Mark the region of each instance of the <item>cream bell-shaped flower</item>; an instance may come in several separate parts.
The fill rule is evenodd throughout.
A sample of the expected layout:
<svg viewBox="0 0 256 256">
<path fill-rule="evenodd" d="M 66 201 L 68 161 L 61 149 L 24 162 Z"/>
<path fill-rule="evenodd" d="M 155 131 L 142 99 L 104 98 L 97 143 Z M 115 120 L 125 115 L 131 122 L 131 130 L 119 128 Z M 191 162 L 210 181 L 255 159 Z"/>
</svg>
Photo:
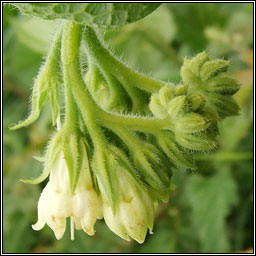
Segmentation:
<svg viewBox="0 0 256 256">
<path fill-rule="evenodd" d="M 145 191 L 137 184 L 135 180 L 128 171 L 120 167 L 117 171 L 118 187 L 118 191 L 119 195 L 117 208 L 114 213 L 107 199 L 101 186 L 100 185 L 100 189 L 102 194 L 103 206 L 103 216 L 108 227 L 115 233 L 122 238 L 129 241 L 131 237 L 139 243 L 143 243 L 145 239 L 148 228 L 150 232 L 152 232 L 154 219 L 154 207 L 153 202 L 150 198 L 146 191 Z"/>
<path fill-rule="evenodd" d="M 32 225 L 33 230 L 39 230 L 43 228 L 46 223 L 54 232 L 57 239 L 61 239 L 63 237 L 66 227 L 66 218 L 71 216 L 71 239 L 74 240 L 74 225 L 76 229 L 83 229 L 87 234 L 92 235 L 95 233 L 94 229 L 94 225 L 97 219 L 98 214 L 99 200 L 96 192 L 93 187 L 90 172 L 85 163 L 83 163 L 75 191 L 72 193 L 70 185 L 68 169 L 64 157 L 61 152 L 56 162 L 51 171 L 49 181 L 48 183 L 42 192 L 38 204 L 38 220 L 36 224 Z"/>
<path fill-rule="evenodd" d="M 75 228 L 79 230 L 79 229 L 83 229 L 88 235 L 94 235 L 95 231 L 94 230 L 94 225 L 99 215 L 99 206 L 100 202 L 97 194 L 93 186 L 93 185 L 89 169 L 84 167 L 81 171 L 76 189 L 72 197 L 72 204 L 73 208 L 72 211 L 72 215 L 74 218 Z"/>
</svg>

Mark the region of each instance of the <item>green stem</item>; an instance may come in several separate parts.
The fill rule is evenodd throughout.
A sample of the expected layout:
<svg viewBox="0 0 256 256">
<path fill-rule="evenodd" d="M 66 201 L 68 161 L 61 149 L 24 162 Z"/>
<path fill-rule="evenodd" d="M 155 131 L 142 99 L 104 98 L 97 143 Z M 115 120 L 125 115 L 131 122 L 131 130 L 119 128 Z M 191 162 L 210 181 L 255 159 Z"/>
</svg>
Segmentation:
<svg viewBox="0 0 256 256">
<path fill-rule="evenodd" d="M 147 117 L 139 116 L 141 117 L 134 116 L 130 116 L 126 115 L 126 116 L 119 114 L 114 114 L 107 112 L 99 112 L 98 114 L 100 118 L 103 122 L 102 123 L 103 126 L 108 125 L 117 125 L 125 127 L 134 130 L 147 132 L 152 133 L 154 133 L 161 130 L 162 129 L 168 129 L 170 126 L 170 122 L 167 121 L 169 120 L 163 119 L 159 119 L 152 117 Z"/>
<path fill-rule="evenodd" d="M 64 125 L 63 127 L 69 131 L 77 128 L 78 124 L 78 113 L 76 108 L 76 104 L 72 92 L 72 87 L 70 81 L 70 76 L 68 71 L 67 73 L 68 66 L 70 62 L 70 60 L 67 56 L 67 54 L 69 54 L 74 51 L 73 49 L 69 49 L 67 45 L 68 37 L 67 39 L 68 36 L 65 31 L 64 31 L 62 39 L 63 40 L 62 47 L 62 53 L 61 58 L 62 56 L 63 70 L 63 75 L 65 94 L 65 120 Z M 67 65 L 64 64 L 67 63 Z"/>
<path fill-rule="evenodd" d="M 95 171 L 98 181 L 103 187 L 113 210 L 115 210 L 116 204 L 116 193 L 115 178 L 112 174 L 114 170 L 109 168 L 107 160 L 108 148 L 107 140 L 98 122 L 97 117 L 98 112 L 102 111 L 94 101 L 91 96 L 83 80 L 81 73 L 79 61 L 79 48 L 81 40 L 82 25 L 68 21 L 66 25 L 63 36 L 62 59 L 64 76 L 66 80 L 65 82 L 70 86 L 76 102 L 80 110 L 82 117 L 90 135 L 94 146 L 93 161 L 95 163 L 95 167 L 93 167 L 93 171 Z"/>
<path fill-rule="evenodd" d="M 76 110 L 76 106 L 72 92 L 72 89 L 67 81 L 69 81 L 69 77 L 68 79 L 67 74 L 68 76 L 67 72 L 64 72 L 64 76 L 65 98 L 65 117 L 64 128 L 65 126 L 68 130 L 72 129 L 76 129 L 76 128 L 78 124 L 78 114 Z"/>
<path fill-rule="evenodd" d="M 81 38 L 82 26 L 76 23 L 72 22 L 67 22 L 63 35 L 62 48 L 62 53 L 63 71 L 65 79 L 65 83 L 69 85 L 72 90 L 75 100 L 79 107 L 81 111 L 82 116 L 89 132 L 91 136 L 95 149 L 99 149 L 103 146 L 105 146 L 106 141 L 104 136 L 100 128 L 96 122 L 95 113 L 100 110 L 96 104 L 92 99 L 85 85 L 81 75 L 79 61 L 79 50 Z"/>
<path fill-rule="evenodd" d="M 95 31 L 90 27 L 86 27 L 84 34 L 84 40 L 87 52 L 88 52 L 90 57 L 97 63 L 101 63 L 109 69 L 111 73 L 119 79 L 123 83 L 134 86 L 151 93 L 157 91 L 166 84 L 164 82 L 153 79 L 135 71 L 125 65 L 119 61 L 113 56 L 109 52 L 106 48 L 103 47 L 95 33 Z"/>
<path fill-rule="evenodd" d="M 101 125 L 104 125 L 105 122 L 111 124 L 119 125 L 125 127 L 136 130 L 141 131 L 153 132 L 162 129 L 168 129 L 169 123 L 165 120 L 148 117 L 125 116 L 123 115 L 110 113 L 103 110 L 95 103 L 86 87 L 80 72 L 79 59 L 79 49 L 81 37 L 82 26 L 74 23 L 68 23 L 64 32 L 62 45 L 62 53 L 63 71 L 66 78 L 66 83 L 70 85 L 75 99 L 81 111 L 81 113 L 94 142 L 95 146 L 101 145 L 105 138 L 95 120 L 99 122 L 102 121 Z"/>
</svg>

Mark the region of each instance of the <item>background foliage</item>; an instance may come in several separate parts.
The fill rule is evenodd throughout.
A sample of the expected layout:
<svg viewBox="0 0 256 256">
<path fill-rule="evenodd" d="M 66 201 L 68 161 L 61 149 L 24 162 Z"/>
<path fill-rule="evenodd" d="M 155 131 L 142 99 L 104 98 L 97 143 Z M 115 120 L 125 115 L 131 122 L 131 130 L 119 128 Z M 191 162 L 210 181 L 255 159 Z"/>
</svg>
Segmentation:
<svg viewBox="0 0 256 256">
<path fill-rule="evenodd" d="M 38 233 L 32 230 L 31 225 L 36 221 L 37 203 L 40 193 L 45 184 L 35 185 L 24 184 L 19 181 L 20 178 L 34 177 L 41 171 L 42 165 L 34 159 L 33 155 L 41 153 L 52 130 L 49 110 L 45 107 L 39 120 L 28 128 L 12 132 L 8 130 L 8 125 L 24 119 L 28 113 L 29 97 L 33 81 L 43 60 L 56 26 L 53 22 L 21 15 L 8 5 L 4 5 L 3 16 L 4 83 L 3 88 L 3 151 L 4 155 L 3 166 L 3 236 L 3 249 L 5 253 L 114 253 L 122 252 L 132 253 L 194 253 L 233 252 L 251 248 L 253 244 L 253 73 L 253 4 L 247 3 L 185 3 L 180 4 L 163 4 L 153 13 L 139 22 L 102 34 L 115 53 L 131 66 L 162 80 L 176 82 L 180 80 L 179 71 L 184 56 L 192 56 L 205 49 L 211 56 L 231 59 L 232 66 L 230 71 L 243 85 L 241 89 L 235 96 L 241 108 L 240 116 L 227 119 L 221 125 L 220 145 L 216 151 L 196 156 L 199 170 L 194 173 L 184 170 L 174 173 L 174 182 L 177 187 L 172 193 L 168 204 L 161 204 L 156 213 L 154 235 L 149 235 L 143 245 L 124 241 L 109 231 L 104 221 L 97 221 L 95 237 L 89 237 L 81 231 L 76 232 L 76 240 L 71 242 L 68 230 L 62 240 L 56 241 L 52 231 L 47 227 Z"/>
</svg>

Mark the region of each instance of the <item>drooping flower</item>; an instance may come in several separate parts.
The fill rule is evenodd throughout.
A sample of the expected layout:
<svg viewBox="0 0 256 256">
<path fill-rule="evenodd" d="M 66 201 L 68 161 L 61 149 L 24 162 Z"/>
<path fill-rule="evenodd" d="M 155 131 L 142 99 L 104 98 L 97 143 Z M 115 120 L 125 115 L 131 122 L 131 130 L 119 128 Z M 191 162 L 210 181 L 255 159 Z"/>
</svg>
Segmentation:
<svg viewBox="0 0 256 256">
<path fill-rule="evenodd" d="M 120 166 L 116 168 L 118 192 L 118 204 L 116 210 L 114 211 L 109 202 L 102 187 L 100 186 L 101 193 L 103 202 L 103 216 L 108 227 L 116 234 L 122 238 L 129 241 L 130 237 L 140 243 L 144 242 L 148 229 L 152 233 L 154 218 L 154 207 L 152 199 L 149 197 L 148 193 L 141 188 L 136 182 L 130 173 L 126 170 Z"/>
<path fill-rule="evenodd" d="M 93 187 L 90 172 L 84 160 L 80 173 L 75 191 L 72 193 L 67 165 L 62 152 L 59 156 L 51 170 L 48 184 L 46 186 L 42 192 L 38 204 L 38 220 L 36 224 L 32 225 L 33 230 L 39 230 L 43 228 L 46 223 L 54 232 L 57 239 L 61 239 L 64 234 L 66 227 L 66 218 L 71 216 L 71 239 L 74 239 L 74 227 L 77 229 L 83 229 L 87 234 L 92 235 L 94 234 L 94 225 L 97 219 L 98 214 L 99 200 L 98 196 Z"/>
</svg>

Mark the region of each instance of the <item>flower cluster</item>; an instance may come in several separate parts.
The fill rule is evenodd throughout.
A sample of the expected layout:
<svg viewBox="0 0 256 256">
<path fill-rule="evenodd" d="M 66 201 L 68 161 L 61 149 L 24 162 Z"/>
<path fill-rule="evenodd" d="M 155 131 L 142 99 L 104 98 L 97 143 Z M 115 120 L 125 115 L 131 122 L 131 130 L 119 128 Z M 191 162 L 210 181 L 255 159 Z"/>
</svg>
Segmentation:
<svg viewBox="0 0 256 256">
<path fill-rule="evenodd" d="M 97 219 L 103 218 L 110 229 L 120 237 L 127 240 L 134 239 L 140 243 L 144 241 L 148 230 L 153 232 L 154 212 L 159 200 L 166 202 L 173 187 L 171 180 L 173 168 L 184 168 L 197 169 L 192 156 L 194 151 L 209 151 L 217 146 L 218 122 L 224 118 L 238 113 L 238 107 L 232 96 L 239 88 L 238 82 L 226 73 L 229 62 L 222 60 L 213 60 L 204 52 L 191 59 L 185 59 L 181 72 L 182 82 L 177 86 L 150 78 L 131 69 L 115 58 L 101 43 L 92 28 L 83 26 L 73 22 L 66 22 L 65 27 L 58 32 L 49 55 L 36 81 L 32 99 L 32 111 L 28 119 L 11 129 L 16 129 L 29 124 L 37 119 L 43 104 L 49 99 L 51 103 L 53 116 L 53 126 L 57 116 L 64 116 L 63 120 L 59 120 L 58 130 L 48 145 L 44 159 L 45 165 L 44 171 L 40 177 L 26 182 L 38 183 L 50 176 L 49 180 L 40 197 L 38 204 L 38 221 L 32 228 L 39 231 L 46 223 L 54 232 L 57 240 L 63 236 L 66 226 L 66 218 L 70 217 L 72 240 L 74 236 L 74 229 L 83 229 L 89 236 L 94 234 L 94 225 Z M 65 112 L 61 113 L 58 101 L 57 92 L 59 84 L 63 86 L 65 97 Z M 88 67 L 85 77 L 80 62 L 80 53 L 84 50 L 88 60 Z M 80 47 L 82 42 L 84 47 Z"/>
<path fill-rule="evenodd" d="M 111 230 L 124 239 L 130 240 L 130 237 L 141 243 L 144 241 L 148 228 L 151 232 L 153 228 L 154 212 L 154 204 L 147 191 L 141 184 L 140 180 L 135 175 L 127 158 L 118 148 L 111 146 L 108 151 L 105 151 L 105 159 L 107 162 L 105 166 L 97 166 L 103 159 L 95 159 L 91 169 L 88 159 L 88 153 L 86 149 L 86 145 L 82 139 L 80 140 L 73 134 L 67 136 L 62 129 L 54 137 L 51 141 L 47 150 L 45 160 L 45 169 L 40 180 L 45 176 L 45 172 L 50 173 L 49 181 L 41 194 L 38 204 L 38 222 L 31 227 L 35 230 L 40 230 L 47 224 L 54 232 L 57 239 L 61 239 L 64 234 L 66 227 L 66 218 L 70 217 L 71 229 L 71 239 L 74 239 L 74 229 L 80 230 L 81 229 L 89 235 L 94 235 L 95 232 L 94 227 L 95 222 L 103 217 Z M 100 172 L 97 168 L 106 168 L 106 172 L 112 172 L 112 182 L 116 182 L 116 188 L 118 197 L 113 200 L 118 200 L 115 208 L 106 194 L 103 183 L 101 185 Z M 73 155 L 77 152 L 80 146 L 79 157 L 81 162 L 79 167 L 78 163 L 74 163 L 78 158 L 76 155 L 72 161 L 75 167 L 74 169 L 68 164 L 69 160 L 67 156 Z M 96 178 L 99 178 L 97 185 L 94 182 L 91 174 L 92 170 L 96 173 Z M 66 137 L 70 137 L 68 143 L 72 148 L 67 149 L 65 142 Z M 73 180 L 76 176 L 76 181 Z"/>
<path fill-rule="evenodd" d="M 94 235 L 94 225 L 98 216 L 99 202 L 98 196 L 93 186 L 89 168 L 84 163 L 82 166 L 75 191 L 72 194 L 69 178 L 68 169 L 63 154 L 60 153 L 57 160 L 52 167 L 48 184 L 46 186 L 41 194 L 38 204 L 38 222 L 32 226 L 34 230 L 39 230 L 43 228 L 46 223 L 54 232 L 57 239 L 61 239 L 66 229 L 66 218 L 71 217 L 72 226 L 74 224 L 76 229 L 82 229 L 89 235 Z"/>
<path fill-rule="evenodd" d="M 207 130 L 210 125 L 210 120 L 206 117 L 200 114 L 199 110 L 203 109 L 205 101 L 202 97 L 195 95 L 190 96 L 187 91 L 188 90 L 187 86 L 182 85 L 173 88 L 168 85 L 161 88 L 159 92 L 151 97 L 150 108 L 155 117 L 166 119 L 171 122 L 170 130 L 174 136 L 176 141 L 182 146 L 188 149 L 195 150 L 205 150 L 213 148 L 216 146 L 216 142 L 211 138 L 207 134 Z"/>
<path fill-rule="evenodd" d="M 181 69 L 181 76 L 184 83 L 189 84 L 189 94 L 194 94 L 198 96 L 203 98 L 206 103 L 204 107 L 201 111 L 207 115 L 212 119 L 216 120 L 220 120 L 226 117 L 238 114 L 239 108 L 232 96 L 234 94 L 239 90 L 240 86 L 237 80 L 233 78 L 227 74 L 227 70 L 230 64 L 229 61 L 219 59 L 215 60 L 211 60 L 208 55 L 204 51 L 195 57 L 191 59 L 185 59 L 183 67 Z"/>
</svg>

